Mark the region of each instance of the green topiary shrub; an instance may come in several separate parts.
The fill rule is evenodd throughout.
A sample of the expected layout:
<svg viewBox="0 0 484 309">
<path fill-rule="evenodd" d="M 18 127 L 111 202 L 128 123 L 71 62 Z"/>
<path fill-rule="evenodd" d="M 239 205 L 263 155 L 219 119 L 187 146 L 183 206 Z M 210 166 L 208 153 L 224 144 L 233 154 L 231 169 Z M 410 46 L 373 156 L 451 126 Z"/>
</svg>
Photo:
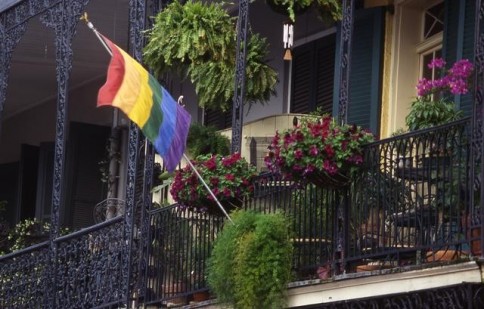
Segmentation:
<svg viewBox="0 0 484 309">
<path fill-rule="evenodd" d="M 285 300 L 284 295 L 291 278 L 291 271 L 293 247 L 290 238 L 289 221 L 282 213 L 268 214 L 257 213 L 248 211 L 237 211 L 232 214 L 234 224 L 227 222 L 222 231 L 217 237 L 208 265 L 208 283 L 221 302 L 228 303 L 237 308 L 284 308 Z"/>
</svg>

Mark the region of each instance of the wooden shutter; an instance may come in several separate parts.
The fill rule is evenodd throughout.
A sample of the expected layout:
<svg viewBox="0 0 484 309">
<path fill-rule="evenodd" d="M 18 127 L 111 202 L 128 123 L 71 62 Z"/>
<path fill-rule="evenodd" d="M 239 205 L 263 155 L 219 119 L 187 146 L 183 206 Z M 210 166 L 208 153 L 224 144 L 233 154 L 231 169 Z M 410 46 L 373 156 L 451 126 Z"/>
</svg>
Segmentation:
<svg viewBox="0 0 484 309">
<path fill-rule="evenodd" d="M 376 134 L 379 132 L 380 123 L 382 72 L 384 33 L 384 23 L 385 9 L 382 7 L 358 10 L 355 15 L 352 48 L 349 93 L 349 104 L 347 108 L 347 115 L 348 123 L 356 124 L 369 129 Z M 335 89 L 339 89 L 339 67 L 335 68 Z M 335 90 L 334 103 L 335 109 L 338 105 L 338 96 Z M 339 49 L 340 43 L 337 41 L 337 52 Z M 338 27 L 338 33 L 342 30 Z"/>
<path fill-rule="evenodd" d="M 39 147 L 25 144 L 21 144 L 21 155 L 19 171 L 19 194 L 20 216 L 20 221 L 29 218 L 34 218 L 35 216 L 36 193 L 37 187 L 38 164 L 39 158 Z"/>
<path fill-rule="evenodd" d="M 105 185 L 101 181 L 101 174 L 99 168 L 99 162 L 106 158 L 106 147 L 110 132 L 110 128 L 108 127 L 79 123 L 71 123 L 68 145 L 67 161 L 66 163 L 68 170 L 68 184 L 66 196 L 66 220 L 70 221 L 73 228 L 78 229 L 94 224 L 93 211 L 95 205 L 105 199 Z"/>
<path fill-rule="evenodd" d="M 39 157 L 37 181 L 36 206 L 36 218 L 43 221 L 50 221 L 52 202 L 53 182 L 54 160 L 54 142 L 41 142 L 39 149 Z"/>
<path fill-rule="evenodd" d="M 13 163 L 8 163 L 0 164 L 0 201 L 7 201 L 7 205 L 3 218 L 11 225 L 16 224 L 18 220 L 17 215 L 18 199 L 17 201 L 18 183 L 19 162 L 15 162 Z"/>
<path fill-rule="evenodd" d="M 313 111 L 318 107 L 322 107 L 323 112 L 332 113 L 332 105 L 335 58 L 335 33 L 296 48 L 293 50 L 292 75 L 291 113 L 307 113 Z"/>
<path fill-rule="evenodd" d="M 475 0 L 464 0 L 460 1 L 448 0 L 445 3 L 445 23 L 444 30 L 443 53 L 443 57 L 447 62 L 449 67 L 457 60 L 465 58 L 473 61 L 474 57 L 474 21 L 476 5 Z M 457 96 L 453 98 L 458 108 L 462 109 L 466 115 L 471 115 L 473 101 L 471 93 L 461 96 Z"/>
<path fill-rule="evenodd" d="M 211 126 L 215 127 L 218 130 L 229 128 L 232 126 L 232 110 L 231 105 L 229 109 L 225 112 L 223 112 L 219 110 L 207 109 L 205 110 L 204 121 L 204 125 Z"/>
</svg>

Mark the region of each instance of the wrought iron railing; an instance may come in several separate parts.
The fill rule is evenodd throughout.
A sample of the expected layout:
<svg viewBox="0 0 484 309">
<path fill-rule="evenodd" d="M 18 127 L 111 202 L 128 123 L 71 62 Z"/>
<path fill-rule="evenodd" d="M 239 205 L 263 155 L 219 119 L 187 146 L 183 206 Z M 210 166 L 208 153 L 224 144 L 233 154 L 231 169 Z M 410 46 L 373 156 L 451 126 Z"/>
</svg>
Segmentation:
<svg viewBox="0 0 484 309">
<path fill-rule="evenodd" d="M 294 253 L 292 265 L 296 280 L 320 278 L 351 272 L 438 262 L 449 256 L 480 255 L 482 250 L 473 250 L 472 244 L 480 245 L 481 235 L 473 232 L 473 227 L 480 227 L 480 210 L 469 203 L 471 194 L 479 202 L 479 194 L 469 183 L 469 120 L 462 120 L 448 125 L 406 134 L 372 143 L 365 148 L 365 160 L 360 175 L 346 188 L 336 190 L 284 180 L 279 176 L 268 173 L 259 175 L 254 183 L 254 197 L 244 203 L 244 208 L 267 213 L 282 211 L 292 219 Z M 125 230 L 125 220 L 122 216 L 86 229 L 13 253 L 0 257 L 0 307 L 41 307 L 76 308 L 107 307 L 132 301 L 149 305 L 166 305 L 170 303 L 186 303 L 194 292 L 208 291 L 206 279 L 206 263 L 216 235 L 224 223 L 223 217 L 191 212 L 174 205 L 147 211 L 147 246 L 141 246 L 141 227 L 134 227 L 134 237 L 130 249 Z M 128 267 L 129 257 L 134 251 L 142 251 L 137 259 L 147 267 Z M 133 286 L 133 295 L 126 296 L 126 285 Z"/>
<path fill-rule="evenodd" d="M 471 227 L 466 224 L 467 215 L 475 212 L 468 202 L 472 190 L 468 187 L 469 147 L 469 120 L 464 120 L 427 130 L 410 133 L 373 143 L 365 148 L 365 164 L 359 177 L 346 189 L 336 190 L 282 180 L 280 176 L 262 173 L 255 181 L 254 197 L 245 203 L 245 209 L 265 212 L 284 211 L 292 220 L 294 250 L 293 269 L 297 280 L 318 278 L 343 273 L 436 262 L 440 262 L 450 256 L 454 258 L 472 253 L 467 230 Z M 187 301 L 186 297 L 195 291 L 206 289 L 204 262 L 207 258 L 216 232 L 221 229 L 222 218 L 180 211 L 174 206 L 156 210 L 151 213 L 150 264 L 152 271 L 148 284 L 151 292 L 147 298 L 149 304 L 161 303 L 172 300 Z"/>
<path fill-rule="evenodd" d="M 426 130 L 406 134 L 374 143 L 368 146 L 365 153 L 365 168 L 361 175 L 352 185 L 348 210 L 348 236 L 346 240 L 346 253 L 347 271 L 354 270 L 353 266 L 364 263 L 367 265 L 373 261 L 373 267 L 389 267 L 440 260 L 449 256 L 459 257 L 463 253 L 471 253 L 466 236 L 466 219 L 472 208 L 468 201 L 473 189 L 468 186 L 469 173 L 469 145 L 470 123 L 467 119 L 458 122 Z"/>
<path fill-rule="evenodd" d="M 124 222 L 122 216 L 86 229 L 9 254 L 0 257 L 0 308 L 110 308 L 114 305 L 126 303 L 124 284 L 127 279 L 126 266 L 128 251 L 123 228 Z"/>
</svg>

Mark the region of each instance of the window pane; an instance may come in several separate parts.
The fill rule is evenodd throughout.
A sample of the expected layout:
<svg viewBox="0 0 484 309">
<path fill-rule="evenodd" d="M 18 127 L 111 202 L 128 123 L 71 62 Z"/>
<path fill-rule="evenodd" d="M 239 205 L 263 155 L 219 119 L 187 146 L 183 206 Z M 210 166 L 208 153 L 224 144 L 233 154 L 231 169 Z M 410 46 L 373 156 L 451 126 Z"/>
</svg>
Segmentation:
<svg viewBox="0 0 484 309">
<path fill-rule="evenodd" d="M 444 25 L 444 3 L 442 2 L 430 8 L 426 11 L 424 19 L 424 40 L 434 35 L 443 31 Z"/>
<path fill-rule="evenodd" d="M 432 61 L 433 57 L 433 53 L 430 53 L 423 56 L 423 61 L 422 74 L 422 78 L 431 79 L 432 79 L 432 70 L 428 68 L 428 64 Z"/>
</svg>

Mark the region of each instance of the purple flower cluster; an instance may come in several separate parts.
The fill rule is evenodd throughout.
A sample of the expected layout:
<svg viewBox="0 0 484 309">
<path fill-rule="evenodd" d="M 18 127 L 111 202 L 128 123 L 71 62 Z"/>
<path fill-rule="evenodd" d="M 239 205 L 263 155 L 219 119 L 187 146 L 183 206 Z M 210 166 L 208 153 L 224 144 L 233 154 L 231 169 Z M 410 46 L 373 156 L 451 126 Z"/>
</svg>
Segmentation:
<svg viewBox="0 0 484 309">
<path fill-rule="evenodd" d="M 451 69 L 449 69 L 445 75 L 438 79 L 431 80 L 424 78 L 419 80 L 417 86 L 417 95 L 421 97 L 448 90 L 455 95 L 468 93 L 468 81 L 474 68 L 473 64 L 467 59 L 463 59 L 454 63 Z M 427 65 L 431 69 L 444 69 L 446 62 L 440 58 L 435 58 Z"/>
</svg>

